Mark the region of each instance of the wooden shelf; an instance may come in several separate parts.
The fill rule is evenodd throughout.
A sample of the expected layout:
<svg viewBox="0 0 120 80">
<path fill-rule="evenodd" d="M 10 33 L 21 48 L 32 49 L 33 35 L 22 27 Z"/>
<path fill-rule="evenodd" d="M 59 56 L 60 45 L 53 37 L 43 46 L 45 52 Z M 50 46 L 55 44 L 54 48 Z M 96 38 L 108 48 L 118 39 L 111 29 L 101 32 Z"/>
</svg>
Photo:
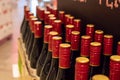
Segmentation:
<svg viewBox="0 0 120 80">
<path fill-rule="evenodd" d="M 21 75 L 20 76 L 20 80 L 40 80 L 38 76 L 36 74 L 36 69 L 32 69 L 30 66 L 29 61 L 27 57 L 29 56 L 26 55 L 26 51 L 25 46 L 22 40 L 22 38 L 18 38 L 18 46 L 19 60 L 18 64 L 19 66 L 19 70 Z"/>
</svg>

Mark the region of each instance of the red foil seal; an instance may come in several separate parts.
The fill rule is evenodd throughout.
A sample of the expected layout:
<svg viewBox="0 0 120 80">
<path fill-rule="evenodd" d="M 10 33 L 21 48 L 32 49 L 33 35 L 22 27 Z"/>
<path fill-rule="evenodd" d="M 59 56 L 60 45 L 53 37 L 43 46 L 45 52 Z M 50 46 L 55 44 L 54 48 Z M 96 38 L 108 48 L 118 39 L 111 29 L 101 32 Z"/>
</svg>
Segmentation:
<svg viewBox="0 0 120 80">
<path fill-rule="evenodd" d="M 48 43 L 49 37 L 49 32 L 53 30 L 51 29 L 54 28 L 50 25 L 45 25 L 44 28 L 44 43 Z"/>
<path fill-rule="evenodd" d="M 110 80 L 119 80 L 120 78 L 119 79 L 120 75 L 120 56 L 118 55 L 112 55 L 110 58 L 110 75 L 109 73 Z"/>
<path fill-rule="evenodd" d="M 35 38 L 39 38 L 42 37 L 42 23 L 40 21 L 36 21 L 34 22 L 35 26 L 34 28 Z"/>
<path fill-rule="evenodd" d="M 38 18 L 32 18 L 31 21 L 31 25 L 32 33 L 34 33 L 34 26 L 35 26 L 34 22 L 38 20 Z"/>
<path fill-rule="evenodd" d="M 50 31 L 52 32 L 49 32 L 49 36 L 48 45 L 48 50 L 51 51 L 52 51 L 52 39 L 53 37 L 58 35 L 58 32 L 54 31 Z"/>
<path fill-rule="evenodd" d="M 53 24 L 54 25 L 53 30 L 57 32 L 61 35 L 62 33 L 62 24 L 61 20 L 55 20 Z"/>
<path fill-rule="evenodd" d="M 50 18 L 52 18 L 56 16 L 53 14 L 49 14 L 48 17 L 48 24 L 52 25 L 50 23 Z"/>
<path fill-rule="evenodd" d="M 57 17 L 58 12 L 57 8 L 53 8 L 55 9 L 52 9 L 52 14 L 56 15 L 54 16 Z"/>
<path fill-rule="evenodd" d="M 117 55 L 120 55 L 120 40 L 117 45 Z"/>
<path fill-rule="evenodd" d="M 73 22 L 74 24 L 74 18 L 75 17 L 71 16 L 69 18 L 69 24 L 74 25 Z"/>
<path fill-rule="evenodd" d="M 99 66 L 100 65 L 100 61 L 101 49 L 101 43 L 99 42 L 91 42 L 90 45 L 90 65 L 93 66 Z"/>
<path fill-rule="evenodd" d="M 95 42 L 99 42 L 102 43 L 103 41 L 103 33 L 105 33 L 101 30 L 96 30 L 95 33 L 94 40 Z"/>
<path fill-rule="evenodd" d="M 92 41 L 94 39 L 92 39 L 94 36 L 94 25 L 92 24 L 87 24 L 86 29 L 86 35 L 89 35 L 91 38 Z"/>
<path fill-rule="evenodd" d="M 59 58 L 59 46 L 62 42 L 62 37 L 58 36 L 54 36 L 52 39 L 52 58 Z"/>
<path fill-rule="evenodd" d="M 75 71 L 75 80 L 88 80 L 89 74 L 89 59 L 85 57 L 80 57 L 76 58 Z"/>
<path fill-rule="evenodd" d="M 65 14 L 65 19 L 64 17 L 65 25 L 67 25 L 69 24 L 69 20 L 70 14 Z"/>
<path fill-rule="evenodd" d="M 74 25 L 66 25 L 66 42 L 71 42 L 71 35 L 74 28 Z"/>
<path fill-rule="evenodd" d="M 48 17 L 49 19 L 48 15 L 51 13 L 48 11 L 46 11 L 45 14 L 44 18 L 45 24 L 48 24 L 49 20 Z"/>
<path fill-rule="evenodd" d="M 40 7 L 38 6 L 36 6 L 36 13 L 37 17 L 40 11 Z M 39 18 L 39 17 L 38 16 L 38 18 Z"/>
<path fill-rule="evenodd" d="M 63 22 L 64 22 L 65 14 L 65 12 L 63 11 L 59 11 L 59 19 Z"/>
<path fill-rule="evenodd" d="M 80 40 L 80 32 L 78 31 L 72 31 L 71 38 L 71 49 L 74 50 L 79 50 Z"/>
<path fill-rule="evenodd" d="M 83 35 L 81 38 L 81 48 L 80 46 L 81 50 L 80 48 L 81 52 L 80 55 L 85 57 L 89 57 L 90 53 L 89 49 L 90 47 L 91 37 L 87 35 Z"/>
<path fill-rule="evenodd" d="M 40 8 L 39 16 L 40 20 L 44 20 L 45 14 L 45 10 L 42 8 Z"/>
<path fill-rule="evenodd" d="M 112 51 L 113 43 L 113 36 L 111 35 L 104 35 L 104 40 L 103 47 L 104 53 L 103 54 L 107 56 L 108 56 L 112 55 Z"/>
<path fill-rule="evenodd" d="M 54 22 L 56 19 L 56 17 L 50 17 L 49 22 L 50 25 L 54 26 Z M 53 27 L 53 29 L 54 29 L 54 28 Z"/>
<path fill-rule="evenodd" d="M 74 19 L 74 24 L 73 22 L 74 26 L 74 30 L 76 31 L 80 31 L 81 27 L 80 29 L 81 25 L 81 20 L 79 19 Z"/>
<path fill-rule="evenodd" d="M 28 15 L 30 11 L 28 7 L 27 7 L 24 12 L 25 16 L 25 18 L 27 21 L 29 16 Z"/>
<path fill-rule="evenodd" d="M 63 43 L 59 45 L 59 68 L 61 68 L 65 69 L 70 68 L 70 62 L 71 50 L 70 51 L 71 45 L 66 43 Z"/>
</svg>

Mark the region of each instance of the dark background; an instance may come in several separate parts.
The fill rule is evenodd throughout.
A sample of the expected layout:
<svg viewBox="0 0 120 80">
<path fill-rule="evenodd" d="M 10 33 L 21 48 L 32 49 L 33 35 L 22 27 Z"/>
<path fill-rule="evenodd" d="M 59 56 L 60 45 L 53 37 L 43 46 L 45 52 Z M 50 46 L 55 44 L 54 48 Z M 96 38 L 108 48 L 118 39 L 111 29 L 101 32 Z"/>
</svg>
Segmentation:
<svg viewBox="0 0 120 80">
<path fill-rule="evenodd" d="M 76 17 L 74 18 L 78 18 L 82 20 L 82 30 L 81 30 L 82 32 L 80 33 L 85 34 L 85 30 L 86 24 L 90 23 L 95 24 L 95 29 L 100 29 L 104 30 L 104 33 L 107 34 L 112 34 L 114 37 L 114 51 L 116 51 L 115 48 L 116 50 L 117 41 L 119 41 L 120 39 L 120 4 L 119 2 L 119 6 L 118 8 L 114 8 L 112 9 L 108 7 L 106 7 L 105 2 L 107 0 L 103 0 L 102 5 L 99 5 L 99 0 L 87 0 L 87 3 L 80 3 L 79 1 L 67 0 L 58 0 L 58 10 L 63 10 L 66 12 L 64 13 L 69 13 L 74 16 Z M 113 1 L 115 0 L 111 0 L 111 1 Z M 109 3 L 110 1 L 110 0 L 109 0 Z"/>
</svg>

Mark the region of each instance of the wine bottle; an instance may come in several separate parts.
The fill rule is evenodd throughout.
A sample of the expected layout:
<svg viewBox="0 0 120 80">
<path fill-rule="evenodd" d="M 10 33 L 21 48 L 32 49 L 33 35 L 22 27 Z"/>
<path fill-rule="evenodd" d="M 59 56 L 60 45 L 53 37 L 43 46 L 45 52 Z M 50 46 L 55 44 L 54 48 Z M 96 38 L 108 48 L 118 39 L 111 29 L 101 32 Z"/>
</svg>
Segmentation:
<svg viewBox="0 0 120 80">
<path fill-rule="evenodd" d="M 81 56 L 79 55 L 79 51 L 80 47 L 79 49 L 80 39 L 80 32 L 78 31 L 72 31 L 71 38 L 71 62 L 70 60 L 71 64 L 71 80 L 72 80 L 76 79 L 74 78 L 75 74 L 74 76 L 75 72 L 75 62 L 77 61 L 75 61 L 78 56 Z"/>
<path fill-rule="evenodd" d="M 63 43 L 62 42 L 62 37 L 58 36 L 54 36 L 52 39 L 52 59 L 50 68 L 48 74 L 46 78 L 46 80 L 56 80 L 56 78 L 58 70 L 58 66 L 59 54 L 59 44 Z"/>
<path fill-rule="evenodd" d="M 72 15 L 69 14 L 65 14 L 65 19 L 64 17 L 65 25 L 68 25 L 69 23 L 69 17 Z"/>
<path fill-rule="evenodd" d="M 53 26 L 53 30 L 57 32 L 58 32 L 59 35 L 62 36 L 62 27 L 61 22 L 62 24 L 61 20 L 54 20 Z"/>
<path fill-rule="evenodd" d="M 60 20 L 64 23 L 65 23 L 65 12 L 63 11 L 59 11 L 58 16 Z"/>
<path fill-rule="evenodd" d="M 33 13 L 29 12 L 28 15 L 28 21 L 26 25 L 25 32 L 24 31 L 23 35 L 24 33 L 23 38 L 24 36 L 23 40 L 25 44 L 26 47 L 26 44 L 30 30 L 31 24 L 30 26 L 30 22 L 33 16 Z"/>
<path fill-rule="evenodd" d="M 86 35 L 89 35 L 91 37 L 91 41 L 93 41 L 94 37 L 94 26 L 96 25 L 91 24 L 87 24 L 86 27 Z"/>
<path fill-rule="evenodd" d="M 26 11 L 29 11 L 29 7 L 28 6 L 24 6 L 24 17 L 22 21 L 21 28 L 20 26 L 20 31 L 22 34 L 22 30 L 24 26 L 26 19 Z"/>
<path fill-rule="evenodd" d="M 52 37 L 56 36 L 57 34 L 58 36 L 58 32 L 54 31 L 51 31 L 49 34 L 49 38 L 48 42 L 49 40 L 48 45 L 48 52 L 45 60 L 42 68 L 40 74 L 40 80 L 46 80 L 46 78 L 48 74 L 51 64 L 52 56 Z"/>
<path fill-rule="evenodd" d="M 117 55 L 120 55 L 120 40 L 117 45 Z"/>
<path fill-rule="evenodd" d="M 113 35 L 104 35 L 103 46 L 103 62 L 102 73 L 107 76 L 109 75 L 109 69 L 110 57 L 112 54 L 113 40 Z"/>
<path fill-rule="evenodd" d="M 35 68 L 34 69 L 36 68 L 36 64 L 39 57 L 40 53 L 42 49 L 43 43 L 42 30 L 42 23 L 39 21 L 35 21 L 34 24 L 34 40 L 32 49 L 30 55 L 30 64 L 31 68 Z"/>
<path fill-rule="evenodd" d="M 54 22 L 56 19 L 56 17 L 50 17 L 49 22 L 50 25 L 54 26 Z"/>
<path fill-rule="evenodd" d="M 111 80 L 108 78 L 109 77 L 102 74 L 97 74 L 93 76 L 92 79 L 93 80 Z"/>
<path fill-rule="evenodd" d="M 76 58 L 75 71 L 75 80 L 88 80 L 89 76 L 89 59 L 85 57 L 78 57 Z"/>
<path fill-rule="evenodd" d="M 73 23 L 74 25 L 74 29 L 75 31 L 79 31 L 80 33 L 81 29 L 81 20 L 79 19 L 74 19 Z"/>
<path fill-rule="evenodd" d="M 110 65 L 109 63 L 110 67 L 109 65 L 110 71 L 110 75 L 109 73 L 110 80 L 120 80 L 120 56 L 118 55 L 112 55 L 110 58 Z"/>
<path fill-rule="evenodd" d="M 39 19 L 37 18 L 32 18 L 31 21 L 31 30 L 29 38 L 29 41 L 27 38 L 28 43 L 27 41 L 27 45 L 28 47 L 27 48 L 28 60 L 30 60 L 30 56 L 33 45 L 34 39 L 34 30 L 35 24 L 33 23 Z"/>
<path fill-rule="evenodd" d="M 96 74 L 100 74 L 101 73 L 100 66 L 101 50 L 101 43 L 97 42 L 91 42 L 90 45 L 90 72 L 89 79 L 91 80 L 92 76 Z"/>
<path fill-rule="evenodd" d="M 57 75 L 56 80 L 71 80 L 71 78 L 70 73 L 71 75 L 70 70 L 70 62 L 71 50 L 70 52 L 71 45 L 67 43 L 63 43 L 59 45 L 59 67 Z"/>
<path fill-rule="evenodd" d="M 65 12 L 63 11 L 59 11 L 58 16 L 59 20 L 61 20 L 62 24 L 61 22 L 62 29 L 62 33 L 63 35 L 62 34 L 63 42 L 65 42 L 65 29 L 66 31 L 65 22 Z"/>
<path fill-rule="evenodd" d="M 44 23 L 47 24 L 48 24 L 49 20 L 48 22 L 48 15 L 51 13 L 49 11 L 45 11 L 44 16 L 45 14 L 44 19 Z"/>
<path fill-rule="evenodd" d="M 38 20 L 37 19 L 37 18 L 34 17 L 36 16 L 30 16 L 29 25 L 27 29 L 26 36 L 25 37 L 25 41 L 26 53 L 28 53 L 28 48 L 29 42 L 32 32 L 32 26 L 34 26 L 33 22 Z"/>
<path fill-rule="evenodd" d="M 40 76 L 40 73 L 42 68 L 47 55 L 48 49 L 48 42 L 49 32 L 52 31 L 52 26 L 50 25 L 45 25 L 44 28 L 44 42 L 43 47 L 40 54 L 39 58 L 37 62 L 36 68 L 37 76 Z"/>
<path fill-rule="evenodd" d="M 58 12 L 57 8 L 51 8 L 51 13 L 55 15 L 55 17 L 58 17 Z"/>
<path fill-rule="evenodd" d="M 71 41 L 71 34 L 74 29 L 74 25 L 66 25 L 66 31 L 65 38 L 65 42 L 70 43 Z"/>
<path fill-rule="evenodd" d="M 89 57 L 90 55 L 90 50 L 89 52 L 90 48 L 91 37 L 87 35 L 83 35 L 82 37 L 81 35 L 81 41 L 80 52 L 80 56 L 85 57 Z"/>
<path fill-rule="evenodd" d="M 74 25 L 74 18 L 75 17 L 71 16 L 69 18 L 69 23 L 68 24 Z"/>
<path fill-rule="evenodd" d="M 52 18 L 56 16 L 53 14 L 49 14 L 48 17 L 48 24 L 51 25 L 50 22 L 50 18 Z"/>
<path fill-rule="evenodd" d="M 97 30 L 95 31 L 94 40 L 95 42 L 99 42 L 102 43 L 103 41 L 103 36 L 104 32 L 101 30 Z"/>
</svg>

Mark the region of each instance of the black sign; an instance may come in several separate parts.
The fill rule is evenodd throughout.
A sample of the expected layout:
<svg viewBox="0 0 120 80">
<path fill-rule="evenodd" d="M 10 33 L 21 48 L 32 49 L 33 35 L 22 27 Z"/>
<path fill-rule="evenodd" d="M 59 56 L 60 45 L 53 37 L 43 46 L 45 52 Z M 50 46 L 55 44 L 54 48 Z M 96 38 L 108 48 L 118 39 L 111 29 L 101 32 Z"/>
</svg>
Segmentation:
<svg viewBox="0 0 120 80">
<path fill-rule="evenodd" d="M 100 29 L 104 30 L 105 34 L 110 34 L 114 35 L 114 39 L 115 43 L 113 44 L 118 44 L 116 43 L 119 39 L 120 41 L 120 0 L 58 0 L 58 8 L 59 10 L 63 10 L 67 13 L 69 13 L 77 18 L 80 18 L 83 22 L 84 23 L 83 30 L 85 26 L 88 23 L 92 23 L 96 25 L 96 29 Z"/>
</svg>

